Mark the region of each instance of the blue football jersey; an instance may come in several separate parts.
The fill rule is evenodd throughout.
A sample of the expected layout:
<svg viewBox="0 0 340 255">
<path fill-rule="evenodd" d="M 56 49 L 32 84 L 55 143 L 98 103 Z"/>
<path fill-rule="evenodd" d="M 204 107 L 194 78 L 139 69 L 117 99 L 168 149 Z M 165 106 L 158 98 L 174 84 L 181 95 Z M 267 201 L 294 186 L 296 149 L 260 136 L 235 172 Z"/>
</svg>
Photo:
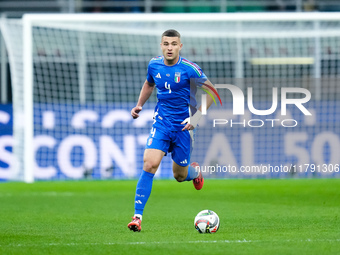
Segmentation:
<svg viewBox="0 0 340 255">
<path fill-rule="evenodd" d="M 197 90 L 197 86 L 201 86 L 208 79 L 197 64 L 191 62 L 184 58 L 180 57 L 176 65 L 168 66 L 164 64 L 164 56 L 152 58 L 148 64 L 147 81 L 151 83 L 155 83 L 157 90 L 157 94 L 158 102 L 155 109 L 155 121 L 162 125 L 164 125 L 174 131 L 182 130 L 183 126 L 182 121 L 188 117 L 189 117 L 189 107 L 192 115 L 196 110 L 197 104 L 195 96 Z"/>
</svg>

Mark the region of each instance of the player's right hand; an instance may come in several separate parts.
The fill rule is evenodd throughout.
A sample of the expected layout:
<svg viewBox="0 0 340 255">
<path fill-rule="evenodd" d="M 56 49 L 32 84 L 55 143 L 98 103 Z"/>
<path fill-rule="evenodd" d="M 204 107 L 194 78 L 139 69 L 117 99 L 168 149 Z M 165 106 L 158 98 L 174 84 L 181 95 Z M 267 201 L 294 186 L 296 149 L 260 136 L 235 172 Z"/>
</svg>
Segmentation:
<svg viewBox="0 0 340 255">
<path fill-rule="evenodd" d="M 134 107 L 131 111 L 131 116 L 135 119 L 139 117 L 139 114 L 138 114 L 142 109 L 142 107 L 141 106 L 138 106 Z"/>
</svg>

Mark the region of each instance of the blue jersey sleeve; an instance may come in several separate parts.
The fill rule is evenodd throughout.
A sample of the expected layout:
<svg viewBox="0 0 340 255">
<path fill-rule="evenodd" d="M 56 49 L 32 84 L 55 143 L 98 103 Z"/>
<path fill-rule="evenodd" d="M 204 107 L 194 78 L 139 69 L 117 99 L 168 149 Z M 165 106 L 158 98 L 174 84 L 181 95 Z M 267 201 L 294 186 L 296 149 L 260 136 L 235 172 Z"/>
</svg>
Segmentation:
<svg viewBox="0 0 340 255">
<path fill-rule="evenodd" d="M 207 77 L 202 70 L 197 64 L 193 63 L 193 64 L 195 68 L 191 69 L 191 81 L 193 81 L 193 85 L 194 84 L 198 87 L 202 87 L 202 86 L 208 78 Z"/>
<path fill-rule="evenodd" d="M 149 83 L 155 83 L 154 80 L 153 76 L 152 75 L 152 69 L 150 65 L 150 63 L 149 63 L 147 71 L 147 78 L 146 78 Z"/>
<path fill-rule="evenodd" d="M 190 81 L 191 84 L 196 86 L 201 87 L 203 84 L 207 79 L 206 75 L 204 74 L 202 70 L 197 64 L 190 61 L 184 58 L 182 60 L 182 64 L 186 66 L 186 70 L 187 70 Z"/>
</svg>

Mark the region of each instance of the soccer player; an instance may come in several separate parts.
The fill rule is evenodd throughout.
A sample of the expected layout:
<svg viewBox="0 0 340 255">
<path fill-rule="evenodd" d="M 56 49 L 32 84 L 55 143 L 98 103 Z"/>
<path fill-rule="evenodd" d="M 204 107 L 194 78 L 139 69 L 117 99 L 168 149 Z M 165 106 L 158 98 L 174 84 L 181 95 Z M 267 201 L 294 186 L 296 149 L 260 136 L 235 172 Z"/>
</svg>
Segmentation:
<svg viewBox="0 0 340 255">
<path fill-rule="evenodd" d="M 173 162 L 173 173 L 174 177 L 178 182 L 189 181 L 193 181 L 194 187 L 198 190 L 202 189 L 204 182 L 201 172 L 194 168 L 199 165 L 195 162 L 189 166 L 191 150 L 192 146 L 190 146 L 193 139 L 193 132 L 202 114 L 200 109 L 197 111 L 197 103 L 195 97 L 197 86 L 210 90 L 214 88 L 199 66 L 180 56 L 179 53 L 182 47 L 180 35 L 176 30 L 171 29 L 164 32 L 161 39 L 161 48 L 163 56 L 156 57 L 150 60 L 147 73 L 147 77 L 141 90 L 137 104 L 131 111 L 131 114 L 134 119 L 138 118 L 143 106 L 151 95 L 155 86 L 157 89 L 157 94 L 158 102 L 155 109 L 154 120 L 150 134 L 148 138 L 144 155 L 144 162 L 143 169 L 136 187 L 135 202 L 135 213 L 132 221 L 128 224 L 128 228 L 133 231 L 141 231 L 141 224 L 144 207 L 150 195 L 154 176 L 163 157 L 170 151 Z M 213 98 L 207 97 L 207 109 L 212 104 Z"/>
</svg>

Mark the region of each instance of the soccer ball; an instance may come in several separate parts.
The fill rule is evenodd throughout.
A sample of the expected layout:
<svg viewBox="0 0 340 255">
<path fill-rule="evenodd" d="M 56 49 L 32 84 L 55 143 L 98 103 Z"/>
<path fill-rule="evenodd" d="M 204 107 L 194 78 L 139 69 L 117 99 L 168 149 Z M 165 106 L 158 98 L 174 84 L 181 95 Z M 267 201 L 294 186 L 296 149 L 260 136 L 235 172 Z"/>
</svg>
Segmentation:
<svg viewBox="0 0 340 255">
<path fill-rule="evenodd" d="M 220 222 L 218 215 L 215 212 L 211 210 L 204 210 L 200 212 L 199 212 L 195 218 L 194 223 L 196 230 L 200 233 L 216 233 L 219 228 Z"/>
</svg>

